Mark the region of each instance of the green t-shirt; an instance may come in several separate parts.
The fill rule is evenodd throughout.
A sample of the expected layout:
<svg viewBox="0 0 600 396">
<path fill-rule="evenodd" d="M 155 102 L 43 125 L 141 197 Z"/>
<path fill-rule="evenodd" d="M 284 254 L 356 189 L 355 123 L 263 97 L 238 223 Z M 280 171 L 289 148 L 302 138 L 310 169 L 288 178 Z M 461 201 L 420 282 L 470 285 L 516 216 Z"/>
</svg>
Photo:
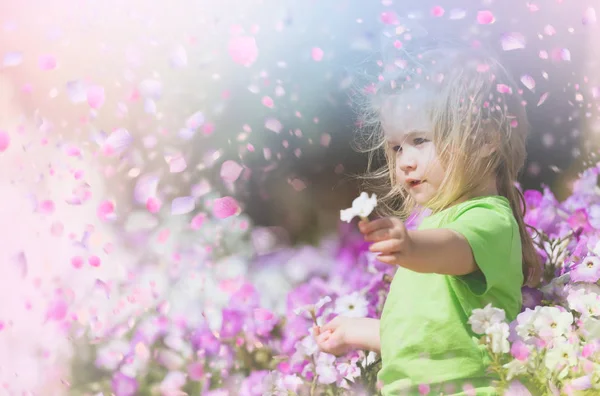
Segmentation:
<svg viewBox="0 0 600 396">
<path fill-rule="evenodd" d="M 418 273 L 399 267 L 390 286 L 390 291 L 383 309 L 380 326 L 382 367 L 377 378 L 383 385 L 382 392 L 384 396 L 419 394 L 417 388 L 421 384 L 430 385 L 431 395 L 497 395 L 491 383 L 495 378 L 485 371 L 490 360 L 484 346 L 476 344 L 472 337 L 476 336 L 467 322 L 473 309 L 485 307 L 489 302 L 495 307 L 505 309 L 507 321 L 513 321 L 520 311 L 522 304 L 521 286 L 523 282 L 522 265 L 522 249 L 518 225 L 514 217 L 508 200 L 500 195 L 474 198 L 423 219 L 418 229 L 448 228 L 459 232 L 468 240 L 480 271 L 463 276 Z M 463 392 L 470 388 L 476 391 Z"/>
</svg>

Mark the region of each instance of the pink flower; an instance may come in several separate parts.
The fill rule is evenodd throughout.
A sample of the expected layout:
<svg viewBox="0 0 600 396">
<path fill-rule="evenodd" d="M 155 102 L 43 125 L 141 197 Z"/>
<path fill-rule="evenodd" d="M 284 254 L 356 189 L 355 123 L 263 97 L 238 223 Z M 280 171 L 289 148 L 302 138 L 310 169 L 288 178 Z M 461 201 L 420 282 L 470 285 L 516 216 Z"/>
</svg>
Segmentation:
<svg viewBox="0 0 600 396">
<path fill-rule="evenodd" d="M 513 344 L 510 351 L 512 356 L 516 359 L 520 361 L 526 361 L 529 356 L 530 352 L 530 351 L 527 345 L 520 341 L 517 341 L 513 343 Z"/>
<path fill-rule="evenodd" d="M 593 256 L 586 256 L 580 263 L 576 265 L 574 269 L 570 272 L 571 280 L 575 282 L 583 282 L 594 283 L 600 280 L 600 258 Z"/>
<path fill-rule="evenodd" d="M 241 210 L 237 202 L 234 198 L 226 196 L 226 197 L 214 199 L 213 203 L 212 210 L 215 217 L 222 219 L 230 217 L 239 214 Z"/>
</svg>

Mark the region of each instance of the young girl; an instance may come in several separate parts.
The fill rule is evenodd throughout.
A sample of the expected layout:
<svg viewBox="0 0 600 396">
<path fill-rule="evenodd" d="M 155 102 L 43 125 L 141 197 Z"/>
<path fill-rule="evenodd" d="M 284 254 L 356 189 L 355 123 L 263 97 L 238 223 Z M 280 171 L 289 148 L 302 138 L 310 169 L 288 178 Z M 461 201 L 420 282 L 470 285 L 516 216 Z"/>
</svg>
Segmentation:
<svg viewBox="0 0 600 396">
<path fill-rule="evenodd" d="M 339 355 L 353 348 L 373 350 L 381 354 L 382 368 L 378 375 L 383 395 L 419 394 L 419 386 L 436 395 L 496 395 L 492 377 L 486 370 L 489 360 L 485 347 L 476 343 L 468 320 L 473 309 L 485 307 L 488 303 L 505 310 L 507 319 L 513 321 L 522 308 L 521 288 L 523 284 L 535 285 L 540 278 L 540 263 L 523 219 L 524 199 L 514 182 L 525 161 L 528 124 L 522 100 L 507 73 L 493 58 L 474 48 L 430 49 L 413 60 L 397 60 L 390 69 L 398 71 L 395 77 L 382 77 L 372 100 L 376 122 L 372 122 L 372 153 L 384 151 L 386 166 L 374 172 L 375 177 L 386 177 L 389 193 L 379 202 L 392 216 L 359 223 L 359 228 L 380 262 L 398 266 L 380 319 L 338 317 L 314 331 L 321 351 Z M 416 230 L 406 230 L 403 220 L 416 209 L 431 211 Z"/>
</svg>

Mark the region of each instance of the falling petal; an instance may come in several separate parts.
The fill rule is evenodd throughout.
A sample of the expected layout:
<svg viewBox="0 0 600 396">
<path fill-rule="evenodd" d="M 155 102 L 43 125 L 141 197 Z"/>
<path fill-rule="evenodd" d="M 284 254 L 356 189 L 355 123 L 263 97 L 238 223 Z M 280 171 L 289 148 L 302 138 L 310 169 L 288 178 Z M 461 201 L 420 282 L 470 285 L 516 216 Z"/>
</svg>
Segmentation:
<svg viewBox="0 0 600 396">
<path fill-rule="evenodd" d="M 96 279 L 95 284 L 95 288 L 97 289 L 105 294 L 107 299 L 110 299 L 110 288 L 107 283 L 99 279 Z"/>
<path fill-rule="evenodd" d="M 144 112 L 148 114 L 152 114 L 156 113 L 157 106 L 155 101 L 151 99 L 145 99 L 144 102 Z"/>
<path fill-rule="evenodd" d="M 26 277 L 28 272 L 28 268 L 27 259 L 24 252 L 20 251 L 14 258 L 14 263 L 21 277 L 24 278 Z"/>
<path fill-rule="evenodd" d="M 274 103 L 273 99 L 267 96 L 265 96 L 264 98 L 263 96 L 262 103 L 263 105 L 269 108 L 273 108 L 274 107 Z"/>
<path fill-rule="evenodd" d="M 477 22 L 480 24 L 491 24 L 495 22 L 495 18 L 492 12 L 488 10 L 482 10 L 484 11 L 479 11 L 477 14 Z"/>
<path fill-rule="evenodd" d="M 142 96 L 151 99 L 156 100 L 160 98 L 162 93 L 162 84 L 160 81 L 152 79 L 146 79 L 141 82 L 139 86 L 139 90 Z"/>
<path fill-rule="evenodd" d="M 233 61 L 244 66 L 248 67 L 252 65 L 256 60 L 258 56 L 258 49 L 255 38 L 250 36 L 237 36 L 230 39 L 228 46 L 228 51 Z"/>
<path fill-rule="evenodd" d="M 512 90 L 508 85 L 502 84 L 497 84 L 497 91 L 500 93 L 507 93 L 512 94 Z"/>
<path fill-rule="evenodd" d="M 63 298 L 58 298 L 58 297 L 52 301 L 49 305 L 46 312 L 46 320 L 51 320 L 60 321 L 65 318 L 68 310 L 68 306 L 66 302 Z"/>
<path fill-rule="evenodd" d="M 396 14 L 392 11 L 388 11 L 390 12 L 382 12 L 380 18 L 383 23 L 387 25 L 391 25 L 399 23 Z"/>
<path fill-rule="evenodd" d="M 103 151 L 105 155 L 117 154 L 121 152 L 125 149 L 132 143 L 133 139 L 127 129 L 123 128 L 119 128 L 111 133 L 108 137 L 104 142 L 103 147 Z"/>
<path fill-rule="evenodd" d="M 55 209 L 55 205 L 53 201 L 51 200 L 44 200 L 39 204 L 38 209 L 42 214 L 50 214 L 54 213 Z"/>
<path fill-rule="evenodd" d="M 265 128 L 272 131 L 279 134 L 283 126 L 279 120 L 272 118 L 268 118 L 265 122 Z"/>
<path fill-rule="evenodd" d="M 542 94 L 537 104 L 538 107 L 542 105 L 545 102 L 549 95 L 549 92 L 545 92 L 547 93 Z"/>
<path fill-rule="evenodd" d="M 231 183 L 236 181 L 239 177 L 244 168 L 234 161 L 228 160 L 223 163 L 221 167 L 220 173 L 220 177 L 225 181 Z"/>
<path fill-rule="evenodd" d="M 526 87 L 531 91 L 533 92 L 536 84 L 534 78 L 529 75 L 524 75 L 521 77 L 521 81 L 525 87 Z"/>
<path fill-rule="evenodd" d="M 83 257 L 79 256 L 75 256 L 71 258 L 71 264 L 73 268 L 78 269 L 82 268 L 84 261 Z"/>
<path fill-rule="evenodd" d="M 303 181 L 297 178 L 294 178 L 290 183 L 294 189 L 294 190 L 299 191 L 301 191 L 305 189 L 306 187 L 306 183 Z"/>
<path fill-rule="evenodd" d="M 204 116 L 202 112 L 197 112 L 193 114 L 186 120 L 186 127 L 189 129 L 195 130 L 196 129 L 204 124 L 205 120 Z"/>
<path fill-rule="evenodd" d="M 206 180 L 201 180 L 200 182 L 192 186 L 191 191 L 192 189 L 192 195 L 195 197 L 200 197 L 208 193 L 213 190 L 212 189 L 210 183 Z"/>
<path fill-rule="evenodd" d="M 44 55 L 39 58 L 39 67 L 43 70 L 52 70 L 56 68 L 57 64 L 57 62 L 54 56 L 50 55 Z"/>
<path fill-rule="evenodd" d="M 590 7 L 585 10 L 582 20 L 582 23 L 585 25 L 596 23 L 597 20 L 596 13 L 595 9 L 592 7 Z"/>
<path fill-rule="evenodd" d="M 162 202 L 157 198 L 152 197 L 148 199 L 146 203 L 146 207 L 149 212 L 154 214 L 159 212 L 162 205 Z"/>
<path fill-rule="evenodd" d="M 178 135 L 181 139 L 186 140 L 190 140 L 195 136 L 196 132 L 194 129 L 186 128 L 181 128 L 178 133 Z"/>
<path fill-rule="evenodd" d="M 72 103 L 84 103 L 87 99 L 87 92 L 83 83 L 77 80 L 67 82 L 66 87 L 67 94 L 69 98 Z"/>
<path fill-rule="evenodd" d="M 10 143 L 10 138 L 7 132 L 0 130 L 0 152 L 4 152 L 9 147 Z"/>
<path fill-rule="evenodd" d="M 181 155 L 177 155 L 175 156 L 167 159 L 167 160 L 169 164 L 169 168 L 171 173 L 179 173 L 183 171 L 187 168 L 187 164 L 184 157 Z"/>
<path fill-rule="evenodd" d="M 169 59 L 171 67 L 176 68 L 181 68 L 186 67 L 188 63 L 188 59 L 186 49 L 181 45 L 180 45 L 175 48 L 171 54 L 170 59 Z"/>
<path fill-rule="evenodd" d="M 544 28 L 544 33 L 549 36 L 554 36 L 552 35 L 556 34 L 556 29 L 551 25 L 546 25 Z"/>
<path fill-rule="evenodd" d="M 8 67 L 12 67 L 17 66 L 22 63 L 23 57 L 22 53 L 20 52 L 8 52 L 4 54 L 3 62 L 3 66 Z"/>
<path fill-rule="evenodd" d="M 194 230 L 196 230 L 200 229 L 206 218 L 206 214 L 204 213 L 200 213 L 195 216 L 192 219 L 190 223 L 190 227 Z"/>
<path fill-rule="evenodd" d="M 431 15 L 434 17 L 441 17 L 444 15 L 445 11 L 443 7 L 439 6 L 434 6 L 431 10 Z"/>
<path fill-rule="evenodd" d="M 212 210 L 215 217 L 222 219 L 238 214 L 240 212 L 240 208 L 237 202 L 234 198 L 230 197 L 224 197 L 213 200 Z"/>
<path fill-rule="evenodd" d="M 88 262 L 90 266 L 94 267 L 98 267 L 101 265 L 101 261 L 99 257 L 94 255 L 92 255 L 88 258 Z"/>
<path fill-rule="evenodd" d="M 88 87 L 87 92 L 87 101 L 90 107 L 94 109 L 100 108 L 103 104 L 105 100 L 105 92 L 103 87 L 95 85 Z"/>
<path fill-rule="evenodd" d="M 134 190 L 134 197 L 137 203 L 142 204 L 147 203 L 148 199 L 155 196 L 156 194 L 159 181 L 159 177 L 154 175 L 144 175 L 139 177 L 136 183 Z"/>
<path fill-rule="evenodd" d="M 311 49 L 311 56 L 314 61 L 319 62 L 323 59 L 324 52 L 321 48 L 315 47 Z"/>
<path fill-rule="evenodd" d="M 517 49 L 521 49 L 525 48 L 525 37 L 520 33 L 509 33 L 503 35 L 501 41 L 502 47 L 504 51 L 508 51 Z"/>
<path fill-rule="evenodd" d="M 172 201 L 171 208 L 171 214 L 175 215 L 179 215 L 189 213 L 195 209 L 195 198 L 191 196 L 181 197 L 176 198 Z"/>
<path fill-rule="evenodd" d="M 324 133 L 323 135 L 322 133 L 320 140 L 320 144 L 325 147 L 328 147 L 331 141 L 331 135 Z"/>
<path fill-rule="evenodd" d="M 108 200 L 104 200 L 106 201 L 101 202 L 98 207 L 97 210 L 97 214 L 98 218 L 102 221 L 107 221 L 112 220 L 116 218 L 115 210 L 115 206 L 114 203 Z"/>
</svg>

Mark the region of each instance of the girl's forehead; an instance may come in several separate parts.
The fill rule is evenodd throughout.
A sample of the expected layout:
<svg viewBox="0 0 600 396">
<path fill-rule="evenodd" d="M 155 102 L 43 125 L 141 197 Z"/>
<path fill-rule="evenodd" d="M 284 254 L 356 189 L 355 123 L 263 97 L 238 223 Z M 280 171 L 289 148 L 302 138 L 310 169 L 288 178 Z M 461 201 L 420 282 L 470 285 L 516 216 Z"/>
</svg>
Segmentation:
<svg viewBox="0 0 600 396">
<path fill-rule="evenodd" d="M 432 126 L 427 109 L 427 105 L 424 101 L 416 100 L 412 100 L 408 97 L 389 101 L 384 105 L 381 114 L 381 122 L 385 136 L 389 140 L 398 140 L 403 138 L 409 134 L 416 132 L 431 132 Z"/>
</svg>

